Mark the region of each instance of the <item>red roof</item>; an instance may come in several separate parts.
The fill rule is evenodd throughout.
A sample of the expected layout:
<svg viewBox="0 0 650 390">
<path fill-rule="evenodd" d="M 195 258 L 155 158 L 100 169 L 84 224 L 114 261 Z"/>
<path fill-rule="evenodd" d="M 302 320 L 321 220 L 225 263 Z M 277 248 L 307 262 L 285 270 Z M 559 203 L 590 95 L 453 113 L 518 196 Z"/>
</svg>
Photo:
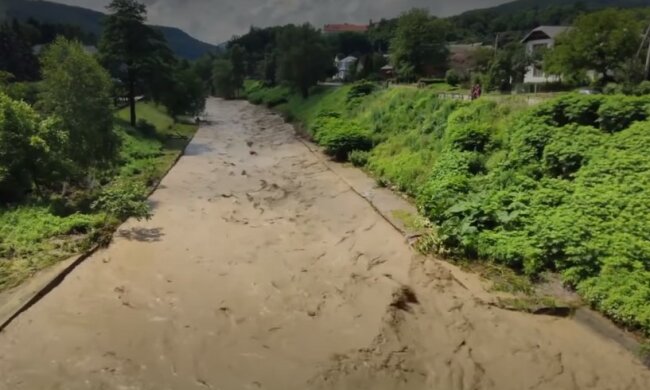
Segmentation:
<svg viewBox="0 0 650 390">
<path fill-rule="evenodd" d="M 360 25 L 344 23 L 345 24 L 326 24 L 323 29 L 325 33 L 346 32 L 366 32 L 368 29 L 368 25 Z"/>
</svg>

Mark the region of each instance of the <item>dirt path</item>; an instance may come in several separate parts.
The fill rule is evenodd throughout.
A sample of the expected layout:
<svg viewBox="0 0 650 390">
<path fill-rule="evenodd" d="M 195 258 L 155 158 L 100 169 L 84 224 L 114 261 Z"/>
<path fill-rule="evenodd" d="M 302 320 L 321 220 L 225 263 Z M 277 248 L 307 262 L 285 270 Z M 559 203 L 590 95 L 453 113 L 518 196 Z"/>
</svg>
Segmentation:
<svg viewBox="0 0 650 390">
<path fill-rule="evenodd" d="M 650 389 L 650 373 L 629 353 L 569 319 L 524 315 L 487 306 L 488 297 L 473 285 L 474 276 L 459 274 L 443 263 L 415 255 L 402 236 L 300 142 L 279 117 L 246 103 L 211 100 L 207 106 L 212 124 L 201 129 L 183 157 L 152 197 L 155 215 L 150 221 L 125 223 L 112 246 L 89 259 L 39 303 L 15 320 L 0 336 L 0 389 L 158 389 L 273 389 L 282 390 L 305 389 L 499 389 Z"/>
</svg>

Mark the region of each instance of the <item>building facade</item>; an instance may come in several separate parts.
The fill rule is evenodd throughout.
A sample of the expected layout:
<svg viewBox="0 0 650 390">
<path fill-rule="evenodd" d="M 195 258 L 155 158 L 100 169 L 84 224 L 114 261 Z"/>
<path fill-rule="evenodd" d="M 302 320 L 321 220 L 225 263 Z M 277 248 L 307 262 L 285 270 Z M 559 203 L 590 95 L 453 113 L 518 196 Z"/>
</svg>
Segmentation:
<svg viewBox="0 0 650 390">
<path fill-rule="evenodd" d="M 528 55 L 536 59 L 529 67 L 524 77 L 524 83 L 535 84 L 560 82 L 560 77 L 556 75 L 544 74 L 542 63 L 537 58 L 546 50 L 554 46 L 556 37 L 570 28 L 566 26 L 540 26 L 527 34 L 521 42 L 524 44 Z"/>
</svg>

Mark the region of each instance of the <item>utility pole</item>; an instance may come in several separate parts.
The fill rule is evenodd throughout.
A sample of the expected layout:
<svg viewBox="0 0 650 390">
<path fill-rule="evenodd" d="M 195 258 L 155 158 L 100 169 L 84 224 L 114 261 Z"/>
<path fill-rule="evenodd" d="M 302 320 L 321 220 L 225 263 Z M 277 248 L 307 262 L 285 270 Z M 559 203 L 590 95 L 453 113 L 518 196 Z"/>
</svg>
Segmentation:
<svg viewBox="0 0 650 390">
<path fill-rule="evenodd" d="M 648 38 L 650 34 L 650 25 L 649 25 L 646 30 L 643 38 L 639 46 L 639 48 L 636 54 L 637 59 L 640 55 L 643 49 L 644 45 Z"/>
<path fill-rule="evenodd" d="M 645 33 L 642 41 L 637 52 L 636 58 L 638 59 L 644 47 L 647 42 L 647 49 L 643 77 L 644 80 L 648 80 L 650 77 L 650 42 L 648 39 L 650 36 L 650 24 Z"/>
<path fill-rule="evenodd" d="M 648 42 L 648 49 L 647 49 L 645 65 L 644 70 L 644 80 L 648 80 L 650 77 L 650 42 Z"/>
</svg>

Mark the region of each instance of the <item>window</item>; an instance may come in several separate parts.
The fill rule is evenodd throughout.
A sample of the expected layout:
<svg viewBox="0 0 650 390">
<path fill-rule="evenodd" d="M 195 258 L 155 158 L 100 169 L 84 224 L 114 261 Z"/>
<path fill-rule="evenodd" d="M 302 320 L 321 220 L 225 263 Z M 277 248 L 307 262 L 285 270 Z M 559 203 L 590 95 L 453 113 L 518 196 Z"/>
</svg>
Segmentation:
<svg viewBox="0 0 650 390">
<path fill-rule="evenodd" d="M 534 54 L 538 54 L 543 53 L 543 51 L 549 46 L 545 43 L 541 43 L 537 44 L 533 44 L 532 49 L 532 53 Z"/>
<path fill-rule="evenodd" d="M 545 75 L 542 69 L 539 65 L 534 65 L 533 68 L 533 77 L 544 77 Z"/>
</svg>

